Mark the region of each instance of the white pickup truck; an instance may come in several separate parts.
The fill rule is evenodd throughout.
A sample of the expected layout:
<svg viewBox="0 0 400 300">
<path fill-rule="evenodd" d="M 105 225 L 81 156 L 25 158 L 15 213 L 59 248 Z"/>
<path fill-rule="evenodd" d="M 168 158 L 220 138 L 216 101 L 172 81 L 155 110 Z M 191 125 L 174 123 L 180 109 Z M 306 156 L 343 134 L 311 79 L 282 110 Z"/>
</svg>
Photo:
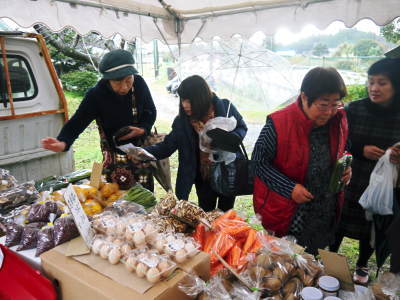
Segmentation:
<svg viewBox="0 0 400 300">
<path fill-rule="evenodd" d="M 68 117 L 67 106 L 63 91 L 42 36 L 37 34 L 16 32 L 0 32 L 0 168 L 8 169 L 20 181 L 40 179 L 52 175 L 60 175 L 68 173 L 74 170 L 73 154 L 72 150 L 65 153 L 55 153 L 41 148 L 40 141 L 43 137 L 56 136 Z"/>
</svg>

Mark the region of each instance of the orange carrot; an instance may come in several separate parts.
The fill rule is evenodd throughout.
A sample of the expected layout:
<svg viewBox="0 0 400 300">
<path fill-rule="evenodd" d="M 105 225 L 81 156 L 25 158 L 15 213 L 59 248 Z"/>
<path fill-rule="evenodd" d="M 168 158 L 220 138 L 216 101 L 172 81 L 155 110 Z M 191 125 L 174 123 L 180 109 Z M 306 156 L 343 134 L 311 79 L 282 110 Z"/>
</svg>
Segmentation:
<svg viewBox="0 0 400 300">
<path fill-rule="evenodd" d="M 232 237 L 221 232 L 217 234 L 217 238 L 215 240 L 213 244 L 212 249 L 222 257 L 225 257 L 234 245 L 235 241 Z M 218 259 L 212 251 L 210 254 L 210 259 L 211 263 L 215 263 Z"/>
<path fill-rule="evenodd" d="M 250 229 L 248 232 L 247 238 L 244 244 L 243 249 L 243 253 L 246 254 L 248 253 L 251 247 L 254 243 L 256 239 L 256 231 L 254 229 Z"/>
<path fill-rule="evenodd" d="M 215 233 L 211 232 L 207 232 L 206 235 L 203 250 L 204 252 L 211 253 L 211 250 L 214 244 L 214 242 L 216 238 L 217 237 Z"/>
<path fill-rule="evenodd" d="M 231 265 L 236 269 L 240 262 L 240 258 L 242 254 L 242 251 L 240 247 L 236 244 L 235 244 L 230 251 L 231 259 Z"/>
<path fill-rule="evenodd" d="M 193 232 L 193 237 L 201 246 L 203 248 L 205 241 L 205 234 L 206 236 L 205 229 L 205 225 L 201 223 L 197 225 L 194 234 Z"/>
<path fill-rule="evenodd" d="M 220 230 L 228 234 L 237 239 L 243 238 L 246 237 L 248 232 L 251 228 L 250 226 L 243 222 L 231 222 L 228 224 L 224 224 L 228 226 L 225 226 Z"/>
<path fill-rule="evenodd" d="M 256 238 L 253 244 L 250 248 L 247 253 L 256 253 L 261 247 L 262 249 L 262 245 L 259 239 Z"/>
</svg>

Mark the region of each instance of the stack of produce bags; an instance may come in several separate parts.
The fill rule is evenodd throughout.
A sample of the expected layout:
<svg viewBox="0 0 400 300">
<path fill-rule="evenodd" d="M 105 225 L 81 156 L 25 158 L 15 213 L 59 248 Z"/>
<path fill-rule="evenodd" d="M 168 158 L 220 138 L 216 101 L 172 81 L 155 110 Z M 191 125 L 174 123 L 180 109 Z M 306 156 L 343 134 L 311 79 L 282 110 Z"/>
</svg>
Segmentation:
<svg viewBox="0 0 400 300">
<path fill-rule="evenodd" d="M 229 265 L 237 271 L 241 271 L 248 261 L 248 255 L 257 252 L 261 247 L 260 237 L 261 233 L 259 233 L 248 224 L 243 218 L 239 217 L 233 209 L 213 221 L 209 230 L 204 224 L 198 224 L 194 233 L 193 236 L 197 242 L 201 245 L 203 251 L 210 254 L 211 266 L 211 274 L 213 275 L 225 267 L 218 259 L 216 253 L 221 257 L 225 259 Z"/>
</svg>

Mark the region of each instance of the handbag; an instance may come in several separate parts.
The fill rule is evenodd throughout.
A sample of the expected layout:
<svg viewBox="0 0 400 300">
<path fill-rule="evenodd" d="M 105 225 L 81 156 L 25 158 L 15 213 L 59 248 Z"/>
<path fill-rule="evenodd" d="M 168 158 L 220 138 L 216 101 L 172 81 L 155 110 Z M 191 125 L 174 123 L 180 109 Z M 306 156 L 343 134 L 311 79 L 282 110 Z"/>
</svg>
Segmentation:
<svg viewBox="0 0 400 300">
<path fill-rule="evenodd" d="M 169 158 L 165 158 L 165 159 L 149 162 L 153 170 L 153 174 L 156 179 L 162 187 L 166 192 L 172 191 L 171 173 L 170 168 L 170 163 Z M 167 134 L 159 134 L 156 127 L 154 127 L 154 132 L 152 132 L 145 138 L 144 142 L 144 146 L 148 146 L 156 144 L 162 142 Z"/>
<path fill-rule="evenodd" d="M 234 161 L 228 164 L 224 162 L 216 162 L 212 163 L 211 168 L 210 184 L 212 189 L 219 194 L 228 197 L 244 195 L 253 195 L 254 167 L 254 162 L 248 159 L 248 156 L 245 148 L 242 142 L 240 144 L 240 149 L 241 155 L 238 155 Z"/>
</svg>

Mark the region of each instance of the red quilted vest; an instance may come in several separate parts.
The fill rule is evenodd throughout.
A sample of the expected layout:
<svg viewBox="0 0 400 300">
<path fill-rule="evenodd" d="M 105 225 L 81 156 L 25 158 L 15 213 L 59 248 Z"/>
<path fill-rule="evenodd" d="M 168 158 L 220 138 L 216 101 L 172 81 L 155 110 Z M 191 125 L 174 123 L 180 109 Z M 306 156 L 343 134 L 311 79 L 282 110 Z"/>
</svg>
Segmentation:
<svg viewBox="0 0 400 300">
<path fill-rule="evenodd" d="M 297 183 L 304 184 L 305 177 L 307 172 L 310 148 L 309 139 L 309 134 L 313 127 L 313 122 L 308 119 L 301 108 L 299 98 L 296 102 L 279 111 L 270 114 L 277 134 L 277 139 L 276 156 L 272 164 L 275 168 Z M 256 176 L 254 183 L 253 199 L 255 212 L 261 216 L 264 228 L 275 233 L 279 237 L 286 235 L 288 230 L 297 205 L 293 200 L 284 197 L 274 192 Z M 334 162 L 344 154 L 348 131 L 347 120 L 344 109 L 340 109 L 337 113 L 330 121 L 330 144 L 332 161 Z M 337 215 L 338 215 L 343 204 L 343 195 L 339 196 Z"/>
</svg>

